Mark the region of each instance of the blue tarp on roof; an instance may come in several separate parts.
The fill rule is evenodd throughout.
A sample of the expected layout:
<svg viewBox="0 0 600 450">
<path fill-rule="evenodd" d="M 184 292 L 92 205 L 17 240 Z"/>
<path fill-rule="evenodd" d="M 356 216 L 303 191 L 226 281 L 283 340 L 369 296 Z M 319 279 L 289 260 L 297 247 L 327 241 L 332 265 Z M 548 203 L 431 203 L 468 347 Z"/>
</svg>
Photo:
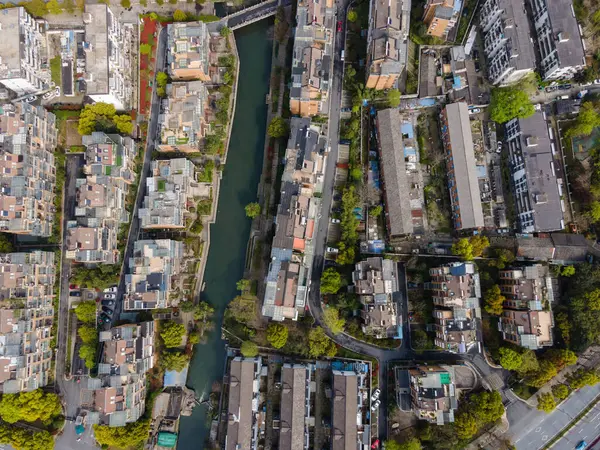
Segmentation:
<svg viewBox="0 0 600 450">
<path fill-rule="evenodd" d="M 383 253 L 385 250 L 385 245 L 384 241 L 380 240 L 370 240 L 372 241 L 368 241 L 368 251 L 371 253 L 378 253 L 376 254 Z"/>
<path fill-rule="evenodd" d="M 419 100 L 419 104 L 424 107 L 426 107 L 435 106 L 436 102 L 434 98 L 424 98 L 426 99 L 421 99 Z"/>
<path fill-rule="evenodd" d="M 459 76 L 454 76 L 453 79 L 454 80 L 453 84 L 453 88 L 456 89 L 460 89 L 462 86 L 461 80 Z"/>
<path fill-rule="evenodd" d="M 411 156 L 415 156 L 416 154 L 416 149 L 413 147 L 404 147 L 404 156 L 406 157 Z"/>
<path fill-rule="evenodd" d="M 401 125 L 401 133 L 404 135 L 408 135 L 406 136 L 410 139 L 414 139 L 414 132 L 412 124 L 409 122 L 402 122 Z"/>
</svg>

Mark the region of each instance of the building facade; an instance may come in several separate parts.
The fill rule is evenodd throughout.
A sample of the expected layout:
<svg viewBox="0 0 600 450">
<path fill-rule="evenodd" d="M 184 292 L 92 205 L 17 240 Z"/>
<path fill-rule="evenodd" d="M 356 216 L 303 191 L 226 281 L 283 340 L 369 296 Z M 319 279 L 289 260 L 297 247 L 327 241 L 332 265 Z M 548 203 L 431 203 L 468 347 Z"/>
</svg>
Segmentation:
<svg viewBox="0 0 600 450">
<path fill-rule="evenodd" d="M 48 237 L 52 234 L 55 217 L 54 199 L 55 195 L 56 173 L 54 155 L 57 139 L 56 117 L 42 108 L 23 102 L 16 105 L 3 105 L 0 110 L 0 181 L 2 188 L 0 195 L 0 231 L 11 233 L 43 237 Z"/>
<path fill-rule="evenodd" d="M 447 104 L 440 115 L 441 136 L 445 151 L 448 182 L 451 204 L 453 225 L 456 230 L 474 229 L 483 228 L 484 222 L 479 186 L 477 180 L 476 165 L 471 128 L 467 104 L 463 102 Z"/>
<path fill-rule="evenodd" d="M 0 83 L 20 96 L 45 90 L 51 88 L 51 78 L 49 66 L 46 32 L 49 24 L 44 20 L 38 20 L 29 15 L 23 7 L 0 9 L 0 34 L 3 38 L 0 42 Z"/>
<path fill-rule="evenodd" d="M 9 253 L 0 255 L 0 286 L 0 373 L 0 390 L 4 393 L 15 393 L 34 390 L 45 386 L 50 382 L 53 353 L 51 346 L 54 311 L 53 305 L 56 270 L 55 263 L 55 254 L 51 252 L 34 251 L 29 253 Z"/>
<path fill-rule="evenodd" d="M 423 21 L 427 26 L 427 34 L 439 38 L 445 39 L 448 37 L 448 33 L 454 28 L 458 20 L 461 10 L 462 2 L 458 0 L 428 0 L 424 9 Z"/>
</svg>

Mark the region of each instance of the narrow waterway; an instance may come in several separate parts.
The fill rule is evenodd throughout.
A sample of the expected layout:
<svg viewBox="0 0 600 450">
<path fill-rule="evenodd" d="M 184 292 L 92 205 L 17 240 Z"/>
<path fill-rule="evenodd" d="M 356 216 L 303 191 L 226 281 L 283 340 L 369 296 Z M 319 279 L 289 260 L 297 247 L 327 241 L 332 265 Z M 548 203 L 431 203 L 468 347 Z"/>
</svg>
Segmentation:
<svg viewBox="0 0 600 450">
<path fill-rule="evenodd" d="M 213 381 L 221 379 L 225 355 L 223 342 L 220 338 L 220 328 L 224 311 L 229 301 L 236 295 L 236 282 L 243 277 L 245 257 L 251 222 L 245 216 L 244 205 L 256 200 L 256 193 L 262 167 L 267 111 L 265 100 L 269 86 L 272 43 L 268 38 L 267 31 L 272 22 L 267 19 L 243 28 L 235 33 L 240 62 L 240 72 L 236 108 L 228 156 L 221 187 L 216 223 L 211 228 L 211 243 L 204 279 L 206 286 L 201 298 L 215 307 L 217 328 L 210 333 L 206 344 L 198 346 L 191 364 L 187 384 L 196 391 L 197 395 L 209 395 Z M 203 449 L 208 433 L 205 406 L 198 406 L 191 417 L 182 417 L 178 445 L 179 450 Z"/>
</svg>

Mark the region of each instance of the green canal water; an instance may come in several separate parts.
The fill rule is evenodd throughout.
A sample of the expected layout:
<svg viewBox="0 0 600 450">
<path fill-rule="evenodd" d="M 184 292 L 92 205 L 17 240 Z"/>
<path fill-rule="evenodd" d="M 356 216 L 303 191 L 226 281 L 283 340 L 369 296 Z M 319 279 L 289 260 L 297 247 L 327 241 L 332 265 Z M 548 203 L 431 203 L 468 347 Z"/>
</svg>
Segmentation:
<svg viewBox="0 0 600 450">
<path fill-rule="evenodd" d="M 229 301 L 237 295 L 236 282 L 243 277 L 246 250 L 251 223 L 245 216 L 244 205 L 256 200 L 256 194 L 262 168 L 267 111 L 265 100 L 268 91 L 272 50 L 272 43 L 267 34 L 271 22 L 267 19 L 237 30 L 235 34 L 240 60 L 240 72 L 236 103 L 236 108 L 228 155 L 221 184 L 216 223 L 211 226 L 211 242 L 204 279 L 206 285 L 201 298 L 214 306 L 216 327 L 209 335 L 206 344 L 197 346 L 190 368 L 187 384 L 206 399 L 211 390 L 213 382 L 221 379 L 225 357 L 224 344 L 220 337 L 220 328 L 224 311 Z M 191 417 L 182 417 L 178 445 L 179 450 L 203 449 L 208 432 L 205 406 L 197 406 Z"/>
</svg>

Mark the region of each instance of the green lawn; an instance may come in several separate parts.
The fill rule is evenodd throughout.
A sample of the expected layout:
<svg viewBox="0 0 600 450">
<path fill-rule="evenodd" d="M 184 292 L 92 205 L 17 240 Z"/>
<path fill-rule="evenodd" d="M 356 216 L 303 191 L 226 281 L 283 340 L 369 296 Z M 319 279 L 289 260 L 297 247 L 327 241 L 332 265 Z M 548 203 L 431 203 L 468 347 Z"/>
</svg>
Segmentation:
<svg viewBox="0 0 600 450">
<path fill-rule="evenodd" d="M 56 56 L 50 60 L 51 78 L 52 82 L 53 82 L 58 86 L 62 85 L 61 84 L 61 67 L 62 63 L 61 58 L 60 56 Z"/>
<path fill-rule="evenodd" d="M 158 192 L 164 192 L 166 188 L 166 181 L 164 180 L 159 180 L 157 186 Z"/>
</svg>

